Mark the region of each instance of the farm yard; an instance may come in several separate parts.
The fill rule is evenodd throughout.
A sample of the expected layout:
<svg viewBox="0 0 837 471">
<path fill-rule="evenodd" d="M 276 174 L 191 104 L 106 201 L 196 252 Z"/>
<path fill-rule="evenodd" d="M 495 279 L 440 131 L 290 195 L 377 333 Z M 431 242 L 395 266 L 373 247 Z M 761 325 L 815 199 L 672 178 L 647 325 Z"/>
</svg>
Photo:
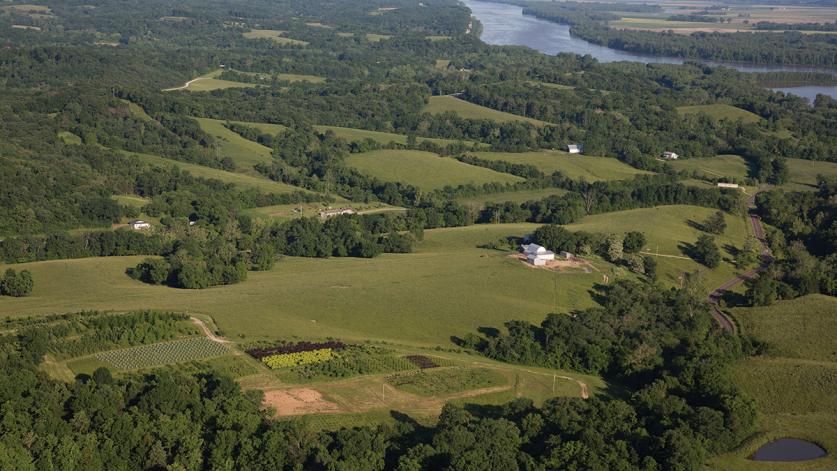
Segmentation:
<svg viewBox="0 0 837 471">
<path fill-rule="evenodd" d="M 482 159 L 532 165 L 548 175 L 558 170 L 567 177 L 573 179 L 584 178 L 589 181 L 628 179 L 636 175 L 651 173 L 636 169 L 613 158 L 591 156 L 575 154 L 554 150 L 544 150 L 542 151 L 516 153 L 500 152 L 478 152 L 472 153 Z"/>
<path fill-rule="evenodd" d="M 387 182 L 400 182 L 416 186 L 424 190 L 432 190 L 450 186 L 469 184 L 481 185 L 485 183 L 512 183 L 524 181 L 521 177 L 463 163 L 452 158 L 444 157 L 428 152 L 408 150 L 378 150 L 350 155 L 347 159 L 347 164 L 363 173 Z"/>
</svg>

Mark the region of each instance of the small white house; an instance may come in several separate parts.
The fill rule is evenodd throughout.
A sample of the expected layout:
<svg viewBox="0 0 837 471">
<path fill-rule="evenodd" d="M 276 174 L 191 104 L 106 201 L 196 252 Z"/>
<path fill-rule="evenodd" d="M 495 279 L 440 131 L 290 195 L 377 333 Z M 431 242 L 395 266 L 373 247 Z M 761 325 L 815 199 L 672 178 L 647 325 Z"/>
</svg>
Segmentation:
<svg viewBox="0 0 837 471">
<path fill-rule="evenodd" d="M 669 151 L 665 151 L 662 155 L 663 159 L 668 160 L 676 160 L 680 157 L 677 153 Z"/>
<path fill-rule="evenodd" d="M 133 220 L 129 222 L 129 227 L 134 230 L 144 230 L 152 228 L 150 223 L 143 220 Z"/>
<path fill-rule="evenodd" d="M 565 251 L 561 251 L 560 254 L 561 257 L 567 260 L 570 260 L 574 258 L 574 256 L 572 253 Z"/>
<path fill-rule="evenodd" d="M 580 144 L 568 144 L 566 147 L 567 152 L 571 154 L 579 154 L 583 151 L 583 146 Z"/>
<path fill-rule="evenodd" d="M 716 184 L 718 188 L 737 189 L 739 188 L 739 185 L 735 183 L 728 183 L 720 182 Z"/>
</svg>

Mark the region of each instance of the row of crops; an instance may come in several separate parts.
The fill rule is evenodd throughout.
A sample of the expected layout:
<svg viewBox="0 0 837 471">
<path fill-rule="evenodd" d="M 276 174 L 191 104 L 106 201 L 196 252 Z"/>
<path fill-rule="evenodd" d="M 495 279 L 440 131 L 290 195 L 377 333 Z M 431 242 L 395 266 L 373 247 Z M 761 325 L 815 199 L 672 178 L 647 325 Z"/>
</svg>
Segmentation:
<svg viewBox="0 0 837 471">
<path fill-rule="evenodd" d="M 336 357 L 336 353 L 331 348 L 324 348 L 314 350 L 291 353 L 277 354 L 269 355 L 261 358 L 261 361 L 271 369 L 278 369 L 324 362 Z"/>
<path fill-rule="evenodd" d="M 95 355 L 95 359 L 109 364 L 120 370 L 130 370 L 146 368 L 169 364 L 186 362 L 211 358 L 229 353 L 229 349 L 226 345 L 204 338 L 190 338 L 187 339 L 104 352 Z"/>
</svg>

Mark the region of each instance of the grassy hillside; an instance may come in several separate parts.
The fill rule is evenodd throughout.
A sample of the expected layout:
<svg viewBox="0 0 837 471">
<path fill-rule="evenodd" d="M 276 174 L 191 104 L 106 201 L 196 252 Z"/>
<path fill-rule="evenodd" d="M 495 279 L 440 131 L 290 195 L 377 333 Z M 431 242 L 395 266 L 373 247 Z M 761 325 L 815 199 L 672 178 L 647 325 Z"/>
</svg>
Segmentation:
<svg viewBox="0 0 837 471">
<path fill-rule="evenodd" d="M 715 157 L 703 158 L 696 158 L 684 159 L 668 162 L 671 166 L 678 170 L 689 171 L 696 171 L 710 178 L 733 177 L 742 179 L 748 177 L 748 165 L 743 157 L 736 155 L 720 155 Z"/>
<path fill-rule="evenodd" d="M 151 164 L 165 167 L 176 166 L 191 173 L 192 175 L 203 178 L 214 178 L 228 183 L 232 183 L 243 188 L 254 188 L 267 193 L 290 193 L 294 191 L 308 191 L 301 188 L 286 184 L 273 181 L 263 177 L 241 174 L 184 162 L 177 161 L 153 155 L 147 154 L 124 152 Z"/>
<path fill-rule="evenodd" d="M 270 39 L 274 42 L 281 45 L 297 45 L 304 46 L 309 44 L 305 41 L 284 37 L 285 31 L 264 29 L 254 29 L 250 31 L 243 33 L 243 37 L 250 39 Z"/>
<path fill-rule="evenodd" d="M 368 139 L 384 144 L 388 144 L 392 142 L 399 144 L 407 144 L 407 135 L 377 131 L 372 131 L 354 128 L 349 128 L 336 126 L 316 125 L 315 129 L 321 132 L 331 131 L 338 137 L 350 141 L 356 141 Z M 417 137 L 417 142 L 431 142 L 443 146 L 456 143 L 460 141 L 450 139 L 432 138 L 424 137 Z M 464 141 L 466 145 L 472 145 L 473 141 Z"/>
<path fill-rule="evenodd" d="M 249 272 L 247 282 L 203 290 L 184 290 L 144 284 L 128 277 L 124 271 L 145 257 L 93 258 L 32 263 L 14 266 L 31 270 L 36 281 L 33 296 L 0 301 L 0 317 L 84 310 L 164 309 L 211 315 L 229 338 L 238 339 L 303 337 L 308 338 L 339 337 L 345 339 L 385 339 L 409 344 L 450 346 L 450 335 L 465 335 L 481 326 L 501 327 L 508 319 L 524 319 L 539 323 L 548 312 L 562 312 L 594 305 L 590 292 L 594 284 L 603 281 L 600 273 L 555 274 L 545 270 L 533 269 L 507 257 L 507 253 L 476 247 L 510 235 L 523 236 L 538 227 L 532 224 L 480 225 L 459 228 L 428 230 L 413 254 L 385 254 L 373 259 L 334 258 L 330 259 L 283 258 L 270 272 Z M 599 269 L 608 271 L 609 263 L 594 262 Z"/>
<path fill-rule="evenodd" d="M 517 153 L 497 152 L 479 152 L 475 153 L 478 157 L 488 160 L 499 160 L 516 163 L 533 165 L 545 173 L 550 174 L 556 171 L 560 171 L 568 177 L 573 179 L 584 178 L 590 181 L 628 179 L 635 175 L 648 172 L 634 168 L 615 159 L 611 158 L 572 154 L 555 150 L 546 150 L 542 151 Z"/>
<path fill-rule="evenodd" d="M 512 183 L 524 180 L 520 177 L 462 163 L 452 158 L 443 157 L 427 152 L 407 150 L 380 150 L 350 155 L 347 159 L 347 163 L 361 172 L 385 181 L 400 182 L 411 184 L 426 190 L 438 189 L 448 185 L 453 186 L 470 183 L 478 185 L 491 182 Z"/>
<path fill-rule="evenodd" d="M 790 181 L 783 187 L 790 190 L 799 191 L 811 191 L 816 190 L 816 185 L 817 175 L 822 174 L 833 178 L 837 176 L 837 163 L 797 159 L 787 159 L 790 175 Z"/>
<path fill-rule="evenodd" d="M 254 165 L 258 163 L 270 163 L 272 159 L 271 154 L 272 150 L 262 145 L 244 138 L 240 135 L 230 130 L 224 126 L 224 121 L 220 120 L 205 118 L 195 118 L 199 123 L 202 129 L 214 138 L 222 156 L 227 156 L 233 159 L 237 168 L 255 174 Z"/>
<path fill-rule="evenodd" d="M 725 119 L 728 120 L 740 120 L 746 123 L 758 122 L 761 118 L 757 115 L 748 111 L 726 104 L 713 104 L 709 105 L 682 106 L 677 108 L 678 113 L 682 115 L 705 114 L 717 120 Z"/>
<path fill-rule="evenodd" d="M 837 405 L 837 345 L 833 334 L 837 325 L 837 298 L 820 295 L 812 295 L 789 301 L 783 301 L 768 307 L 733 309 L 734 314 L 742 326 L 744 332 L 767 344 L 767 351 L 764 355 L 740 360 L 733 369 L 732 374 L 738 384 L 756 401 L 759 412 L 757 433 L 741 449 L 714 459 L 710 465 L 720 469 L 743 470 L 756 470 L 765 469 L 764 463 L 758 464 L 747 459 L 757 448 L 775 438 L 788 437 L 806 439 L 822 445 L 829 453 L 827 457 L 808 462 L 781 464 L 783 470 L 828 470 L 837 467 Z"/>
<path fill-rule="evenodd" d="M 689 258 L 686 251 L 687 244 L 693 244 L 702 233 L 691 223 L 700 223 L 717 210 L 708 208 L 682 205 L 674 205 L 632 210 L 588 216 L 578 223 L 568 225 L 567 229 L 604 233 L 624 233 L 630 231 L 641 231 L 646 235 L 647 243 L 643 251 L 660 255 L 653 255 L 658 263 L 658 271 L 660 280 L 670 285 L 679 285 L 682 272 L 703 271 L 707 290 L 711 290 L 734 276 L 736 270 L 730 261 L 733 253 L 730 246 L 742 247 L 748 232 L 748 227 L 743 217 L 726 214 L 725 218 L 728 226 L 724 234 L 716 237 L 716 243 L 721 251 L 723 261 L 719 267 L 711 270 Z"/>
<path fill-rule="evenodd" d="M 559 188 L 543 188 L 545 189 L 528 190 L 479 195 L 477 196 L 461 197 L 457 199 L 460 203 L 478 208 L 484 207 L 486 203 L 491 202 L 500 203 L 508 201 L 519 203 L 535 200 L 539 200 L 554 195 L 562 195 L 567 193 L 567 191 Z"/>
<path fill-rule="evenodd" d="M 319 212 L 330 207 L 349 207 L 361 214 L 368 214 L 392 211 L 406 211 L 406 209 L 401 207 L 391 206 L 380 202 L 374 203 L 341 202 L 332 204 L 324 203 L 305 203 L 267 206 L 246 210 L 245 213 L 255 217 L 281 221 L 303 217 L 319 217 Z"/>
<path fill-rule="evenodd" d="M 453 112 L 467 119 L 487 119 L 500 122 L 523 121 L 539 126 L 547 125 L 549 123 L 535 119 L 516 115 L 496 110 L 468 102 L 455 97 L 446 95 L 447 96 L 432 96 L 428 105 L 425 107 L 424 111 L 432 114 L 439 114 L 445 112 Z"/>
</svg>

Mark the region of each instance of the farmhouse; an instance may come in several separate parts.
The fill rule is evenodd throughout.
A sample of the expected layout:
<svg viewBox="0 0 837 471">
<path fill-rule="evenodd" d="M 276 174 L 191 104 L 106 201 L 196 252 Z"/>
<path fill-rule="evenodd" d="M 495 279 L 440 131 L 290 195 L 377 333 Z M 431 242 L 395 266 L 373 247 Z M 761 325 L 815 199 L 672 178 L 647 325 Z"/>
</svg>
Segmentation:
<svg viewBox="0 0 837 471">
<path fill-rule="evenodd" d="M 152 228 L 150 223 L 143 220 L 133 220 L 129 222 L 129 227 L 134 230 L 143 230 Z"/>
<path fill-rule="evenodd" d="M 537 266 L 545 266 L 547 261 L 555 260 L 555 256 L 554 252 L 548 250 L 542 246 L 535 244 L 521 245 L 521 251 L 526 255 L 528 263 Z"/>
<path fill-rule="evenodd" d="M 664 151 L 662 155 L 663 159 L 668 160 L 676 160 L 680 157 L 674 152 L 668 151 Z"/>
<path fill-rule="evenodd" d="M 726 183 L 721 182 L 717 183 L 717 188 L 739 189 L 739 185 L 735 183 Z"/>
<path fill-rule="evenodd" d="M 355 214 L 354 210 L 350 208 L 340 208 L 334 209 L 328 208 L 330 209 L 320 211 L 319 216 L 324 219 L 340 215 L 351 214 Z"/>
<path fill-rule="evenodd" d="M 583 146 L 580 144 L 568 144 L 566 147 L 567 152 L 571 154 L 579 154 L 583 151 Z"/>
</svg>

